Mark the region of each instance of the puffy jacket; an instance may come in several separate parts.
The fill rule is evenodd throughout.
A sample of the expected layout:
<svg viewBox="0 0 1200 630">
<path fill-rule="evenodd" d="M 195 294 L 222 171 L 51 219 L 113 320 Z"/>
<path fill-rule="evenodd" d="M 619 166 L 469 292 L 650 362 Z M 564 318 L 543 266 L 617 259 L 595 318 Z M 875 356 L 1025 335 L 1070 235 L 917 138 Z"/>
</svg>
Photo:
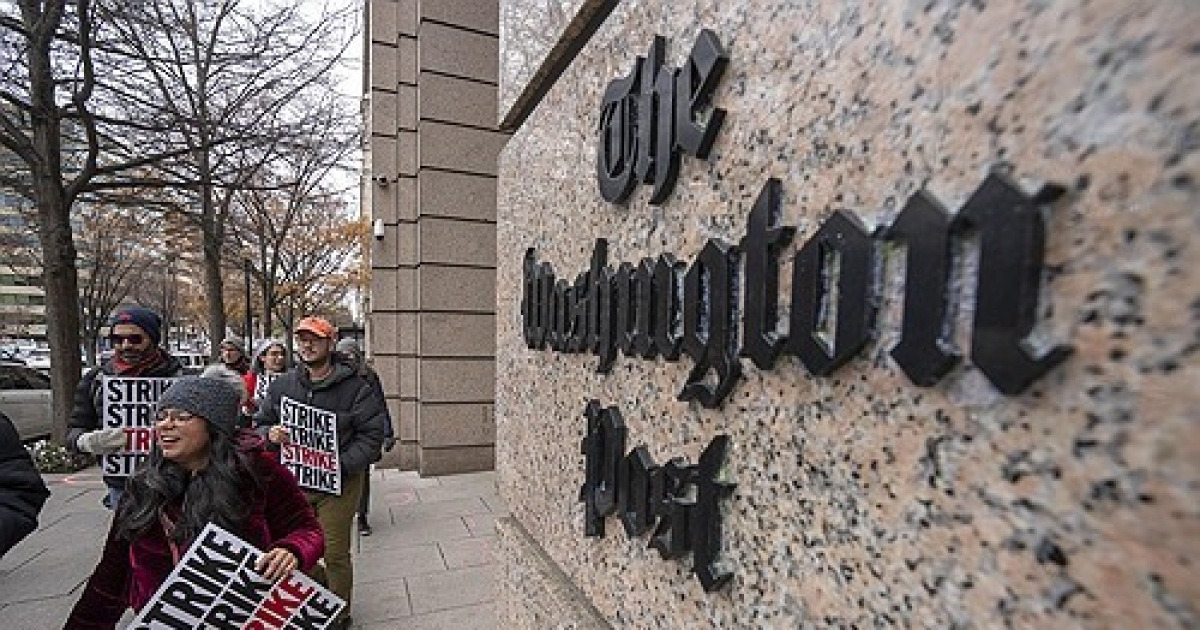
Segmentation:
<svg viewBox="0 0 1200 630">
<path fill-rule="evenodd" d="M 376 389 L 380 398 L 384 400 L 383 412 L 384 428 L 384 440 L 391 440 L 395 437 L 392 417 L 386 403 L 386 397 L 381 380 L 377 372 L 366 360 L 351 354 L 344 354 L 346 362 L 362 376 L 370 385 Z M 374 460 L 379 461 L 382 454 Z"/>
<path fill-rule="evenodd" d="M 84 433 L 102 428 L 100 416 L 103 402 L 99 385 L 100 375 L 113 376 L 118 375 L 111 358 L 97 368 L 93 368 L 84 375 L 77 386 L 74 399 L 74 407 L 69 421 L 66 442 L 74 450 L 78 437 Z M 184 375 L 184 367 L 177 358 L 164 351 L 160 362 L 139 375 L 146 377 L 172 377 Z"/>
<path fill-rule="evenodd" d="M 264 433 L 273 425 L 279 424 L 280 401 L 285 397 L 336 414 L 340 466 L 343 474 L 351 474 L 366 470 L 377 460 L 383 442 L 385 405 L 381 393 L 357 372 L 356 367 L 343 362 L 339 355 L 335 355 L 332 374 L 317 383 L 310 381 L 306 366 L 299 366 L 276 378 L 269 387 L 265 403 L 261 405 L 255 419 L 255 426 Z"/>
<path fill-rule="evenodd" d="M 36 469 L 28 452 L 21 443 L 17 431 L 8 417 L 0 412 L 0 557 L 37 528 L 39 513 L 49 494 L 40 474 Z"/>
<path fill-rule="evenodd" d="M 152 526 L 133 542 L 117 537 L 117 524 L 114 518 L 99 562 L 64 627 L 72 630 L 113 629 L 128 606 L 139 612 L 173 570 L 173 558 L 163 528 Z M 291 473 L 259 446 L 242 449 L 248 452 L 252 472 L 258 479 L 258 484 L 248 478 L 244 484 L 250 515 L 244 531 L 231 532 L 262 550 L 278 547 L 284 548 L 295 554 L 300 563 L 298 570 L 306 572 L 312 569 L 324 553 L 324 534 L 315 514 Z M 167 506 L 167 511 L 178 513 L 181 499 Z M 255 436 L 249 444 L 261 444 L 261 440 Z"/>
</svg>

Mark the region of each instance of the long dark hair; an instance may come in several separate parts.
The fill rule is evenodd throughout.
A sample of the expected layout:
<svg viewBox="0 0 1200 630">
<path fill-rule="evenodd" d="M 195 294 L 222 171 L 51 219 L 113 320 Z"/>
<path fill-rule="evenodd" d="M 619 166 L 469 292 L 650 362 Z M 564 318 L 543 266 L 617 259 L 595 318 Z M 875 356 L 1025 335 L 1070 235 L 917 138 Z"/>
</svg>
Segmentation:
<svg viewBox="0 0 1200 630">
<path fill-rule="evenodd" d="M 159 525 L 160 515 L 167 506 L 182 500 L 182 513 L 173 517 L 175 525 L 170 537 L 177 544 L 186 545 L 195 538 L 208 522 L 212 522 L 234 533 L 241 534 L 249 515 L 247 492 L 261 492 L 260 483 L 250 464 L 247 454 L 238 449 L 234 435 L 214 428 L 206 421 L 202 420 L 209 435 L 209 458 L 206 468 L 195 473 L 164 457 L 158 445 L 153 446 L 148 462 L 130 477 L 117 513 L 118 536 L 130 541 Z"/>
</svg>

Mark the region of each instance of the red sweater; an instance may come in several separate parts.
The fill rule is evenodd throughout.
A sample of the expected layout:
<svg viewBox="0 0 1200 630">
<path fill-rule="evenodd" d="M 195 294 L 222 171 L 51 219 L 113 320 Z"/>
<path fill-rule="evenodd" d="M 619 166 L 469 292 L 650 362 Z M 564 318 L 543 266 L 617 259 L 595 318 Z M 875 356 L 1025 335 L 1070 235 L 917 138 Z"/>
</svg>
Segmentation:
<svg viewBox="0 0 1200 630">
<path fill-rule="evenodd" d="M 242 405 L 242 410 L 245 415 L 249 417 L 253 417 L 257 410 L 257 402 L 255 398 L 258 374 L 254 370 L 250 370 L 241 376 L 246 390 L 246 402 Z"/>
<path fill-rule="evenodd" d="M 115 627 L 128 606 L 139 612 L 174 569 L 171 552 L 162 528 L 153 526 L 134 542 L 117 538 L 114 519 L 100 560 L 65 625 L 65 629 L 110 629 Z M 299 570 L 308 572 L 324 554 L 324 537 L 322 528 L 291 473 L 265 451 L 256 449 L 249 454 L 263 491 L 250 493 L 253 483 L 248 479 L 246 485 L 251 505 L 251 513 L 245 531 L 232 532 L 263 550 L 280 546 L 294 553 L 300 561 Z"/>
</svg>

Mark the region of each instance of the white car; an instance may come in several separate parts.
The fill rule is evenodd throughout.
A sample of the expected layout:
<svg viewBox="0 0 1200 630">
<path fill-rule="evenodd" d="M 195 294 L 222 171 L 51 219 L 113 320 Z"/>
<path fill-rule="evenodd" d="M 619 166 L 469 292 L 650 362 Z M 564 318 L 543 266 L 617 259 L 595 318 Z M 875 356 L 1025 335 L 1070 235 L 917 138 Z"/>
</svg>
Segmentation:
<svg viewBox="0 0 1200 630">
<path fill-rule="evenodd" d="M 0 363 L 0 409 L 14 424 L 22 441 L 48 436 L 51 431 L 52 416 L 50 377 L 34 369 L 14 363 Z"/>
<path fill-rule="evenodd" d="M 51 364 L 51 357 L 49 348 L 39 348 L 28 351 L 25 355 L 24 360 L 26 365 L 32 368 L 45 371 L 49 371 Z"/>
</svg>

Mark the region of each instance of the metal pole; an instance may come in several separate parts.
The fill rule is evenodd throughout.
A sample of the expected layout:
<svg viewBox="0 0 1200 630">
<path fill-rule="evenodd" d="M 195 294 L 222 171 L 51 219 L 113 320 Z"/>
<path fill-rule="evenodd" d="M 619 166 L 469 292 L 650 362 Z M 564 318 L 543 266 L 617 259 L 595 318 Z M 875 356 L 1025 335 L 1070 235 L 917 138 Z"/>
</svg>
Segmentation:
<svg viewBox="0 0 1200 630">
<path fill-rule="evenodd" d="M 287 306 L 287 320 L 286 329 L 284 335 L 285 346 L 287 353 L 289 364 L 294 364 L 293 345 L 293 337 L 292 332 L 295 324 L 294 317 L 294 302 L 293 297 L 289 294 Z"/>
<path fill-rule="evenodd" d="M 245 347 L 249 353 L 253 343 L 253 334 L 252 330 L 253 320 L 251 294 L 251 274 L 250 261 L 245 258 L 244 263 L 245 297 L 245 306 L 246 310 L 245 317 L 245 331 L 244 333 Z"/>
</svg>

